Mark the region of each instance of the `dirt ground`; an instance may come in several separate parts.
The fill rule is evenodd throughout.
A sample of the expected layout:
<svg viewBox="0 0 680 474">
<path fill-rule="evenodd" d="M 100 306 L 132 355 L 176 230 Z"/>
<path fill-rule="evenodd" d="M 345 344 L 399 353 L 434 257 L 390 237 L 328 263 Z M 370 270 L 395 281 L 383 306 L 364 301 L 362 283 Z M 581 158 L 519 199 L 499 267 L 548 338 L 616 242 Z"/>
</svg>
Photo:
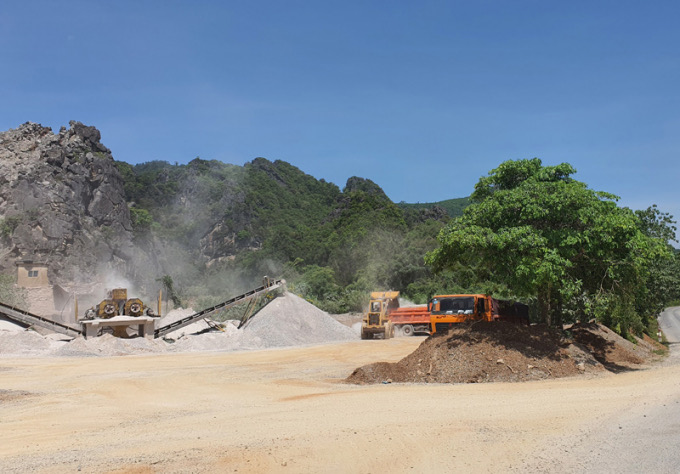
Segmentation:
<svg viewBox="0 0 680 474">
<path fill-rule="evenodd" d="M 456 384 L 420 383 L 355 385 L 343 382 L 356 368 L 378 361 L 397 362 L 415 350 L 425 338 L 413 337 L 385 340 L 342 342 L 317 346 L 230 353 L 208 352 L 116 357 L 76 358 L 7 357 L 0 359 L 0 472 L 185 473 L 218 472 L 360 472 L 571 472 L 560 468 L 571 454 L 559 448 L 600 428 L 618 423 L 621 412 L 642 417 L 677 400 L 680 365 L 660 364 L 650 369 L 513 383 Z"/>
</svg>

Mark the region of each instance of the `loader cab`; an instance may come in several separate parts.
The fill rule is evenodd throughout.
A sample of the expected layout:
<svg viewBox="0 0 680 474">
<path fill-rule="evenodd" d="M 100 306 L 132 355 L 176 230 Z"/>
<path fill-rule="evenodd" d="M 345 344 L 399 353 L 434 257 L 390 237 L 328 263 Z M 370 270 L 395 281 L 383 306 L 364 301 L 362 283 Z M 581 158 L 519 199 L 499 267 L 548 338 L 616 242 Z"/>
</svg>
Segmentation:
<svg viewBox="0 0 680 474">
<path fill-rule="evenodd" d="M 393 337 L 394 327 L 390 322 L 389 317 L 389 313 L 394 309 L 399 308 L 399 292 L 393 291 L 384 291 L 380 292 L 373 292 L 369 301 L 368 309 L 363 318 L 361 335 L 363 339 L 372 339 L 375 334 L 381 335 L 386 339 Z"/>
</svg>

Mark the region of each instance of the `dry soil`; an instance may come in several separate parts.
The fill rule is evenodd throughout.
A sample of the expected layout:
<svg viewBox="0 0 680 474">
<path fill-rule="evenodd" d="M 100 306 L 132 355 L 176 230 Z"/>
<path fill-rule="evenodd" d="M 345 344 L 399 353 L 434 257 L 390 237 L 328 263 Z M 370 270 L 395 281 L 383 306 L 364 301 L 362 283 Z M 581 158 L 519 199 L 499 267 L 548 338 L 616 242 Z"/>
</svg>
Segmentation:
<svg viewBox="0 0 680 474">
<path fill-rule="evenodd" d="M 43 358 L 21 357 L 0 359 L 0 472 L 114 472 L 118 473 L 217 472 L 475 472 L 540 471 L 543 465 L 559 472 L 560 458 L 569 459 L 569 453 L 551 453 L 551 449 L 566 439 L 580 437 L 631 409 L 650 408 L 672 402 L 677 395 L 680 366 L 672 365 L 593 378 L 576 377 L 519 383 L 468 384 L 389 384 L 353 385 L 342 382 L 355 368 L 377 360 L 395 362 L 414 351 L 424 338 L 342 342 L 311 347 L 224 353 L 194 353 L 92 358 Z"/>
<path fill-rule="evenodd" d="M 669 438 L 677 442 L 680 423 L 680 367 L 674 360 L 649 366 L 654 344 L 630 345 L 600 327 L 572 327 L 576 344 L 559 339 L 548 347 L 532 332 L 508 333 L 495 326 L 430 338 L 417 337 L 362 341 L 346 332 L 294 298 L 279 301 L 285 317 L 264 314 L 248 340 L 248 351 L 232 349 L 229 334 L 194 340 L 202 352 L 174 352 L 138 341 L 101 338 L 86 347 L 81 339 L 58 346 L 8 353 L 0 356 L 0 472 L 88 473 L 315 472 L 399 473 L 406 472 L 605 472 L 619 461 L 616 472 L 677 472 L 678 456 L 668 451 L 659 465 L 626 458 L 641 439 Z M 455 376 L 445 367 L 423 361 L 460 357 L 467 352 L 483 358 L 482 366 L 471 363 L 467 381 L 528 380 L 523 382 L 467 383 L 433 383 L 432 374 Z M 402 365 L 405 373 L 423 375 L 417 382 L 400 383 L 381 377 L 347 383 L 350 375 L 377 362 L 386 367 Z M 300 340 L 295 333 L 299 321 L 289 318 L 295 311 L 305 315 L 305 326 L 327 334 L 325 342 Z M 16 331 L 2 341 L 23 346 L 49 343 Z M 587 363 L 599 370 L 579 370 L 577 365 Z M 564 367 L 545 365 L 552 358 Z M 105 354 L 129 354 L 134 349 L 142 354 L 115 356 Z M 594 355 L 591 359 L 581 359 L 586 351 Z M 275 347 L 263 349 L 254 342 Z M 172 346 L 189 337 L 184 334 Z"/>
</svg>

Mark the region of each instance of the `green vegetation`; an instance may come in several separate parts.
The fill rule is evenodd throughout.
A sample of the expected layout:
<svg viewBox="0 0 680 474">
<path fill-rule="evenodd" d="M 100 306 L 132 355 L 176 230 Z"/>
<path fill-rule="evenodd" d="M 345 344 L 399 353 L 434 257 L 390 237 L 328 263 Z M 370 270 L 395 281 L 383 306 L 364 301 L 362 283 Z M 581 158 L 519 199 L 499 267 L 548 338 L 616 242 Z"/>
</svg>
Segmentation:
<svg viewBox="0 0 680 474">
<path fill-rule="evenodd" d="M 479 180 L 471 197 L 472 203 L 460 218 L 453 221 L 439 235 L 440 247 L 428 254 L 426 260 L 435 270 L 454 269 L 462 265 L 474 269 L 479 284 L 493 282 L 503 292 L 532 302 L 540 320 L 551 324 L 595 318 L 622 334 L 643 332 L 647 319 L 654 316 L 673 298 L 680 279 L 675 255 L 668 242 L 676 237 L 671 217 L 653 208 L 637 212 L 616 206 L 617 196 L 591 190 L 584 183 L 571 179 L 576 170 L 568 164 L 544 167 L 538 158 L 530 160 L 507 161 Z"/>
<path fill-rule="evenodd" d="M 24 294 L 21 288 L 16 287 L 16 277 L 11 275 L 4 274 L 0 274 L 0 301 L 8 305 L 23 308 L 27 307 Z"/>
<path fill-rule="evenodd" d="M 330 312 L 361 311 L 370 291 L 379 288 L 405 290 L 415 279 L 433 277 L 423 261 L 424 254 L 436 247 L 436 235 L 448 219 L 445 212 L 402 208 L 389 200 L 379 186 L 369 180 L 353 177 L 342 191 L 335 185 L 308 175 L 288 163 L 258 158 L 242 167 L 196 158 L 186 165 L 174 165 L 157 161 L 134 166 L 118 162 L 128 200 L 133 227 L 139 243 L 154 253 L 162 244 L 165 267 L 184 298 L 200 307 L 221 302 L 223 297 L 246 287 L 244 281 L 256 281 L 265 274 L 283 277 L 303 296 Z M 422 301 L 427 295 L 418 295 Z"/>
<path fill-rule="evenodd" d="M 531 304 L 533 318 L 553 324 L 595 318 L 623 334 L 641 331 L 670 300 L 680 301 L 680 261 L 668 243 L 676 237 L 672 219 L 654 206 L 639 212 L 617 206 L 615 195 L 594 191 L 571 177 L 576 172 L 568 163 L 545 168 L 539 159 L 504 162 L 478 182 L 471 197 L 426 204 L 395 204 L 370 180 L 352 177 L 343 189 L 308 175 L 288 163 L 258 158 L 242 167 L 197 158 L 182 166 L 158 161 L 132 166 L 119 162 L 138 244 L 157 254 L 175 296 L 198 308 L 209 307 L 248 289 L 264 275 L 286 278 L 290 289 L 325 310 L 336 313 L 363 310 L 371 291 L 393 289 L 415 303 L 425 303 L 435 293 L 483 292 L 502 298 L 517 298 Z"/>
<path fill-rule="evenodd" d="M 22 219 L 20 216 L 11 216 L 13 217 L 0 218 L 0 237 L 6 238 L 10 237 L 18 225 L 21 223 Z"/>
<path fill-rule="evenodd" d="M 470 203 L 470 197 L 464 197 L 462 198 L 457 198 L 431 203 L 409 203 L 401 202 L 397 204 L 400 207 L 406 209 L 413 209 L 417 210 L 424 209 L 431 209 L 435 207 L 439 207 L 445 210 L 448 215 L 453 218 L 461 216 L 464 210 Z"/>
<path fill-rule="evenodd" d="M 168 275 L 165 275 L 157 281 L 161 282 L 168 298 L 173 302 L 174 307 L 180 307 L 182 303 L 180 298 L 174 288 L 174 283 L 172 277 Z"/>
<path fill-rule="evenodd" d="M 153 223 L 153 219 L 149 211 L 140 208 L 132 207 L 130 210 L 130 215 L 134 231 L 138 233 L 148 232 L 150 230 Z"/>
</svg>

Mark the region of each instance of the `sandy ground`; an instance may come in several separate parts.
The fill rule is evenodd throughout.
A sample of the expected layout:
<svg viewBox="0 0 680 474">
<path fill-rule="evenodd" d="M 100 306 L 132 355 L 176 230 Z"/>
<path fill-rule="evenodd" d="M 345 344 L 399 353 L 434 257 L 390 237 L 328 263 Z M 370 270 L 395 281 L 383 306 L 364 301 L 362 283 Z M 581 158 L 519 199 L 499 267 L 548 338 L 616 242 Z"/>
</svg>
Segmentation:
<svg viewBox="0 0 680 474">
<path fill-rule="evenodd" d="M 667 364 L 647 370 L 590 378 L 574 378 L 522 383 L 448 385 L 384 384 L 357 387 L 340 383 L 354 368 L 377 360 L 396 361 L 413 351 L 423 338 L 414 337 L 386 340 L 343 342 L 311 347 L 228 353 L 194 353 L 92 358 L 53 358 L 7 357 L 0 359 L 0 472 L 113 472 L 117 473 L 294 472 L 585 472 L 590 451 L 582 441 L 625 431 L 634 421 L 637 432 L 648 423 L 651 433 L 669 409 L 677 414 L 680 389 L 680 365 Z M 631 472 L 677 472 L 662 467 L 650 470 L 633 463 Z M 607 451 L 596 452 L 605 467 Z"/>
</svg>

